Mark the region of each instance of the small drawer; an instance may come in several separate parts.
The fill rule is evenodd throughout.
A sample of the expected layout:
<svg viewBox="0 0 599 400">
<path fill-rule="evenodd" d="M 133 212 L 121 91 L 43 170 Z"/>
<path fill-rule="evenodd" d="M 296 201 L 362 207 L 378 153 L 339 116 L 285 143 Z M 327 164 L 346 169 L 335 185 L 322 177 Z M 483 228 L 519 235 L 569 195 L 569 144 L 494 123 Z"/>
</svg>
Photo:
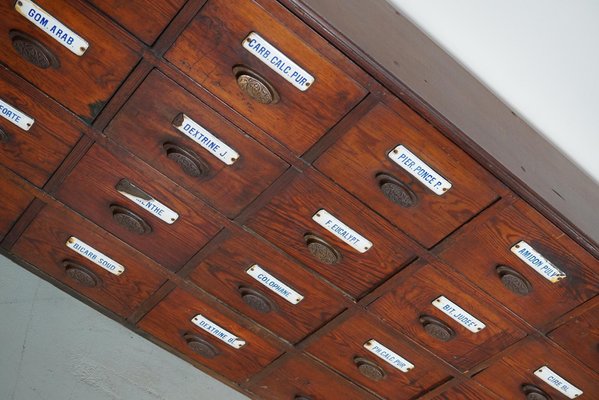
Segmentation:
<svg viewBox="0 0 599 400">
<path fill-rule="evenodd" d="M 17 0 L 1 0 L 0 5 L 0 15 L 4 16 L 0 21 L 0 61 L 90 123 L 96 116 L 136 63 L 139 58 L 132 50 L 125 46 L 107 21 L 91 13 L 87 5 L 75 0 Z M 26 17 L 16 10 L 21 8 Z"/>
<path fill-rule="evenodd" d="M 289 166 L 257 142 L 246 135 L 200 101 L 155 69 L 149 76 L 122 109 L 107 129 L 106 133 L 155 168 L 206 200 L 210 204 L 230 217 L 235 216 L 282 173 Z"/>
<path fill-rule="evenodd" d="M 32 183 L 40 187 L 44 185 L 66 156 L 81 136 L 77 121 L 72 115 L 4 67 L 0 66 L 0 162 Z"/>
<path fill-rule="evenodd" d="M 322 337 L 312 343 L 306 351 L 346 376 L 352 381 L 360 384 L 385 398 L 394 399 L 402 399 L 415 398 L 434 387 L 451 379 L 451 375 L 441 361 L 433 357 L 413 343 L 404 338 L 365 313 L 361 313 L 353 316 Z"/>
<path fill-rule="evenodd" d="M 552 224 L 523 202 L 518 201 L 514 207 L 509 206 L 461 231 L 439 254 L 448 263 L 533 326 L 541 327 L 599 293 L 599 262 Z M 559 271 L 566 276 L 561 280 Z"/>
<path fill-rule="evenodd" d="M 580 315 L 554 330 L 548 335 L 552 340 L 594 370 L 599 372 L 599 297 L 594 299 L 596 305 Z"/>
<path fill-rule="evenodd" d="M 46 206 L 24 232 L 11 250 L 21 258 L 90 299 L 123 317 L 128 316 L 166 281 L 166 275 L 160 266 L 145 256 L 93 224 L 58 203 L 53 203 Z"/>
<path fill-rule="evenodd" d="M 379 399 L 319 363 L 304 355 L 289 356 L 283 361 L 269 374 L 260 378 L 252 383 L 249 390 L 266 400 L 321 400 L 331 399 L 360 400 L 374 400 Z"/>
<path fill-rule="evenodd" d="M 431 399 L 434 400 L 500 400 L 503 399 L 495 394 L 479 384 L 473 381 L 468 381 L 466 382 L 455 386 L 439 395 Z M 526 399 L 529 400 L 536 400 L 534 399 Z"/>
<path fill-rule="evenodd" d="M 586 399 L 590 400 L 599 398 L 599 378 L 597 374 L 581 364 L 572 357 L 548 341 L 537 338 L 530 338 L 516 347 L 508 354 L 480 373 L 475 376 L 475 380 L 495 393 L 505 399 L 516 400 L 549 400 Z"/>
<path fill-rule="evenodd" d="M 417 341 L 460 370 L 468 370 L 527 335 L 520 325 L 510 314 L 495 306 L 487 296 L 473 285 L 441 263 L 421 260 L 403 270 L 404 277 L 397 286 L 384 294 L 368 307 L 370 311 L 380 316 L 393 327 Z"/>
<path fill-rule="evenodd" d="M 239 383 L 245 381 L 283 353 L 283 345 L 248 321 L 237 316 L 223 306 L 191 294 L 177 287 L 139 322 L 138 327 L 178 351 L 231 380 Z"/>
<path fill-rule="evenodd" d="M 170 270 L 177 270 L 213 236 L 222 228 L 222 218 L 218 216 L 199 200 L 145 164 L 118 147 L 109 143 L 110 151 L 96 144 L 88 152 L 66 179 L 57 192 L 57 196 L 60 200 L 140 251 L 149 256 Z"/>
<path fill-rule="evenodd" d="M 285 339 L 295 343 L 331 319 L 344 309 L 344 301 L 341 292 L 317 278 L 263 240 L 252 235 L 239 228 L 235 228 L 223 242 L 218 244 L 187 277 L 193 282 Z"/>
<path fill-rule="evenodd" d="M 130 0 L 126 1 L 118 0 L 87 0 L 144 42 L 151 46 L 187 0 L 164 0 L 160 1 L 150 0 Z"/>
<path fill-rule="evenodd" d="M 431 247 L 475 215 L 498 197 L 488 183 L 495 180 L 473 160 L 432 127 L 424 124 L 416 128 L 385 105 L 379 104 L 361 119 L 339 140 L 316 161 L 314 166 L 426 247 Z"/>
<path fill-rule="evenodd" d="M 366 90 L 351 78 L 364 75 L 351 62 L 275 2 L 263 6 L 248 0 L 210 0 L 180 36 L 165 56 L 173 64 L 297 154 L 301 155 L 366 95 Z"/>
<path fill-rule="evenodd" d="M 354 297 L 360 297 L 402 268 L 404 264 L 415 257 L 415 245 L 390 224 L 313 170 L 307 170 L 302 174 L 296 177 L 294 181 L 272 199 L 270 203 L 250 218 L 247 225 L 252 229 L 299 260 Z"/>
<path fill-rule="evenodd" d="M 27 185 L 27 183 L 10 171 L 0 166 L 0 193 L 2 194 L 0 198 L 0 240 L 4 237 L 19 217 L 33 200 L 34 196 L 32 188 Z"/>
</svg>

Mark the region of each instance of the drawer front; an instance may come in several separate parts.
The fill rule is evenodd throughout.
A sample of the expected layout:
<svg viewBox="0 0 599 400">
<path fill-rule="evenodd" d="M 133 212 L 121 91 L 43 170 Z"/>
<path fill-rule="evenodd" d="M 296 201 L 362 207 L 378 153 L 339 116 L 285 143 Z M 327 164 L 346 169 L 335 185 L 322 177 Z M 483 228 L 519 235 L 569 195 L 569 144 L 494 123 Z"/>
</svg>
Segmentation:
<svg viewBox="0 0 599 400">
<path fill-rule="evenodd" d="M 160 263 L 171 270 L 177 270 L 213 236 L 222 228 L 221 219 L 199 200 L 123 150 L 113 145 L 110 151 L 96 144 L 89 151 L 63 183 L 57 193 L 59 199 L 94 222 Z M 133 201 L 122 194 L 117 188 L 135 195 L 135 188 L 143 191 L 137 195 L 142 204 Z M 170 215 L 171 211 L 179 215 L 175 222 L 168 223 L 161 219 Z M 129 188 L 127 182 L 135 186 Z M 148 194 L 153 200 L 147 199 Z"/>
<path fill-rule="evenodd" d="M 253 382 L 249 390 L 266 400 L 304 400 L 347 399 L 374 400 L 378 398 L 368 393 L 354 384 L 348 381 L 326 367 L 304 355 L 298 355 L 289 357 L 274 369 L 273 372 Z"/>
<path fill-rule="evenodd" d="M 439 395 L 434 397 L 433 400 L 499 400 L 503 399 L 474 381 L 468 381 L 457 386 L 455 386 Z"/>
<path fill-rule="evenodd" d="M 373 109 L 317 160 L 316 167 L 426 247 L 431 247 L 496 199 L 497 195 L 488 184 L 493 178 L 463 152 L 428 124 L 417 129 L 382 103 Z"/>
<path fill-rule="evenodd" d="M 270 201 L 268 205 L 251 217 L 247 223 L 249 227 L 322 275 L 334 284 L 355 297 L 359 297 L 399 270 L 407 261 L 414 257 L 414 245 L 396 229 L 319 174 L 312 170 L 307 170 Z M 342 239 L 314 220 L 318 215 L 330 222 L 327 226 L 339 233 L 346 239 Z M 359 250 L 351 246 L 354 242 L 360 244 Z M 333 216 L 328 218 L 321 210 Z"/>
<path fill-rule="evenodd" d="M 83 295 L 121 316 L 126 317 L 136 310 L 138 306 L 159 288 L 166 280 L 165 274 L 157 264 L 145 256 L 83 218 L 57 203 L 52 203 L 44 208 L 21 236 L 12 249 L 15 254 Z M 121 271 L 120 266 L 125 270 L 118 275 L 115 274 Z"/>
<path fill-rule="evenodd" d="M 107 134 L 164 174 L 205 199 L 211 205 L 231 217 L 237 214 L 274 181 L 286 169 L 287 164 L 165 76 L 155 69 L 134 94 L 106 130 Z M 194 122 L 181 122 L 181 114 L 185 115 Z M 200 128 L 208 131 L 207 136 Z M 211 141 L 208 135 L 214 135 Z"/>
<path fill-rule="evenodd" d="M 34 199 L 33 191 L 23 180 L 8 170 L 0 166 L 0 193 L 2 194 L 0 198 L 0 239 L 4 238 L 12 226 L 27 207 Z"/>
<path fill-rule="evenodd" d="M 552 340 L 576 357 L 595 371 L 599 371 L 599 298 L 596 297 L 593 301 L 595 301 L 596 305 L 584 313 L 574 318 L 565 324 L 554 330 L 548 335 Z"/>
<path fill-rule="evenodd" d="M 243 382 L 256 373 L 284 352 L 281 343 L 253 327 L 248 321 L 240 319 L 227 309 L 207 300 L 198 298 L 181 289 L 175 289 L 140 321 L 138 327 L 180 352 L 235 382 Z M 191 321 L 198 315 L 202 316 L 205 328 L 201 328 Z M 236 347 L 222 341 L 230 339 Z"/>
<path fill-rule="evenodd" d="M 297 342 L 343 310 L 344 306 L 343 296 L 338 290 L 323 282 L 266 242 L 238 228 L 234 229 L 222 243 L 218 244 L 214 251 L 210 252 L 191 273 L 188 278 L 196 284 L 282 337 L 292 342 Z"/>
<path fill-rule="evenodd" d="M 590 399 L 596 398 L 599 391 L 599 376 L 578 362 L 572 357 L 565 353 L 556 346 L 544 340 L 531 338 L 482 372 L 475 376 L 475 380 L 505 399 L 539 399 L 566 400 L 571 398 Z M 554 384 L 549 383 L 535 374 L 542 367 L 546 374 L 545 378 Z M 560 387 L 568 386 L 567 395 L 557 390 L 554 385 L 560 382 Z M 575 397 L 570 397 L 576 393 L 575 388 L 584 392 Z"/>
<path fill-rule="evenodd" d="M 587 253 L 570 238 L 524 203 L 517 203 L 515 207 L 508 207 L 460 233 L 450 245 L 440 253 L 440 257 L 510 309 L 534 326 L 541 327 L 599 293 L 599 262 Z M 540 264 L 539 257 L 533 256 L 528 249 L 520 244 L 522 241 L 565 274 L 565 278 L 553 283 L 512 251 L 523 252 L 522 256 L 528 255 L 533 265 Z"/>
<path fill-rule="evenodd" d="M 274 3 L 269 6 L 275 9 L 277 15 L 273 15 L 256 3 L 248 0 L 235 1 L 211 0 L 205 5 L 167 53 L 166 58 L 180 69 L 297 154 L 302 154 L 309 148 L 345 114 L 365 96 L 366 90 L 354 81 L 350 76 L 360 74 L 356 67 L 338 53 L 320 37 L 306 28 L 286 11 Z M 251 32 L 257 33 L 261 39 L 249 38 L 251 49 L 247 50 L 242 46 Z M 305 75 L 314 77 L 314 83 L 306 87 Z M 269 49 L 267 43 L 275 47 Z M 300 83 L 300 88 L 293 86 Z"/>
<path fill-rule="evenodd" d="M 35 3 L 72 32 L 66 32 L 45 15 L 35 11 L 31 11 L 31 17 L 51 32 L 48 34 L 15 10 L 16 1 L 4 0 L 0 2 L 0 15 L 9 17 L 0 19 L 0 58 L 3 63 L 84 119 L 89 122 L 94 118 L 136 63 L 139 57 L 123 44 L 109 24 L 95 15 L 90 15 L 88 7 L 77 1 L 53 0 L 37 0 Z M 78 43 L 73 33 L 84 39 L 90 47 L 80 56 L 74 53 L 63 44 Z M 23 0 L 24 7 L 31 2 Z"/>
<path fill-rule="evenodd" d="M 417 262 L 406 269 L 404 279 L 394 288 L 382 296 L 369 306 L 370 311 L 380 316 L 392 326 L 420 343 L 431 350 L 449 363 L 462 370 L 467 370 L 527 335 L 508 313 L 500 310 L 479 290 L 445 265 L 436 262 L 428 263 L 424 260 Z"/>
<path fill-rule="evenodd" d="M 81 135 L 76 122 L 65 111 L 57 114 L 56 109 L 60 107 L 27 83 L 13 74 L 7 69 L 0 65 L 0 162 L 21 176 L 40 187 L 44 185 L 50 176 L 57 168 L 77 141 Z"/>
<path fill-rule="evenodd" d="M 413 398 L 452 378 L 442 363 L 399 335 L 392 333 L 390 329 L 382 325 L 373 317 L 366 314 L 357 314 L 344 322 L 327 334 L 311 344 L 306 351 L 340 372 L 351 380 L 364 386 L 385 398 L 394 399 L 402 399 Z M 389 363 L 394 362 L 398 364 L 405 361 L 414 366 L 405 373 Z M 378 355 L 365 348 L 365 344 L 376 341 L 378 347 L 372 347 L 378 351 Z"/>
<path fill-rule="evenodd" d="M 116 0 L 87 0 L 108 15 L 148 45 L 152 45 L 186 1 L 184 0 L 164 0 L 160 1 L 144 0 L 130 0 L 126 1 Z"/>
</svg>

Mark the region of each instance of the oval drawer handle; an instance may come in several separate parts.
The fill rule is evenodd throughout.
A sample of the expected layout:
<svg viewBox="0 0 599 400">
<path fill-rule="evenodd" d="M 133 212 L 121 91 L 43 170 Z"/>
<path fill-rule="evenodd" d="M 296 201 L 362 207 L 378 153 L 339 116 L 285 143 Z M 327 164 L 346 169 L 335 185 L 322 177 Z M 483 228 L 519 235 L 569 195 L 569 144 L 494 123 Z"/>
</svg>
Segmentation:
<svg viewBox="0 0 599 400">
<path fill-rule="evenodd" d="M 309 252 L 319 261 L 325 264 L 329 264 L 330 265 L 338 263 L 341 259 L 341 255 L 338 250 L 323 239 L 317 236 L 311 234 L 307 234 L 303 237 Z"/>
<path fill-rule="evenodd" d="M 434 338 L 445 342 L 450 340 L 454 338 L 456 334 L 454 330 L 441 321 L 434 317 L 426 315 L 422 315 L 419 320 L 427 334 Z"/>
<path fill-rule="evenodd" d="M 187 346 L 195 353 L 203 357 L 208 358 L 214 358 L 220 354 L 220 351 L 213 345 L 202 338 L 198 336 L 193 333 L 187 333 L 183 334 L 183 338 L 186 342 Z"/>
<path fill-rule="evenodd" d="M 238 288 L 238 290 L 242 299 L 246 304 L 255 310 L 261 313 L 268 313 L 272 311 L 275 307 L 269 298 L 259 291 L 248 287 L 242 286 Z"/>
<path fill-rule="evenodd" d="M 9 141 L 10 137 L 1 127 L 0 129 L 0 143 L 5 143 Z"/>
<path fill-rule="evenodd" d="M 525 399 L 528 400 L 550 400 L 551 398 L 542 390 L 535 385 L 531 384 L 523 384 L 521 387 L 522 392 L 526 395 Z"/>
<path fill-rule="evenodd" d="M 254 71 L 244 66 L 238 65 L 233 68 L 233 72 L 239 87 L 243 92 L 256 101 L 263 104 L 276 104 L 280 99 L 279 95 L 275 88 L 263 77 Z"/>
<path fill-rule="evenodd" d="M 505 265 L 501 265 L 496 268 L 496 271 L 503 285 L 509 290 L 518 295 L 525 296 L 532 292 L 532 286 L 528 280 L 514 269 Z"/>
<path fill-rule="evenodd" d="M 129 231 L 136 234 L 142 235 L 151 233 L 152 229 L 150 225 L 142 218 L 133 212 L 126 208 L 118 205 L 112 205 L 110 207 L 112 214 L 113 219 L 120 225 Z"/>
<path fill-rule="evenodd" d="M 70 260 L 64 260 L 62 263 L 67 277 L 83 286 L 90 288 L 95 288 L 101 284 L 101 279 L 93 272 L 88 269 L 82 265 Z"/>
<path fill-rule="evenodd" d="M 173 143 L 166 142 L 163 146 L 167 157 L 178 164 L 182 171 L 190 177 L 198 178 L 206 176 L 210 169 L 208 164 L 199 156 L 194 152 L 192 150 L 181 147 Z"/>
<path fill-rule="evenodd" d="M 58 58 L 44 45 L 29 35 L 25 33 L 15 30 L 10 30 L 9 35 L 12 42 L 12 45 L 16 52 L 24 59 L 35 66 L 42 69 L 53 68 L 58 68 L 60 65 Z"/>
<path fill-rule="evenodd" d="M 402 207 L 407 208 L 415 206 L 418 202 L 418 197 L 407 185 L 395 178 L 387 174 L 381 173 L 376 176 L 379 188 L 385 197 L 392 202 Z"/>
<path fill-rule="evenodd" d="M 312 400 L 312 398 L 307 396 L 300 395 L 296 395 L 294 398 L 294 400 Z"/>
<path fill-rule="evenodd" d="M 357 368 L 360 373 L 367 378 L 375 381 L 379 381 L 385 378 L 386 374 L 382 367 L 381 367 L 376 363 L 368 359 L 361 357 L 355 357 L 353 361 Z"/>
</svg>

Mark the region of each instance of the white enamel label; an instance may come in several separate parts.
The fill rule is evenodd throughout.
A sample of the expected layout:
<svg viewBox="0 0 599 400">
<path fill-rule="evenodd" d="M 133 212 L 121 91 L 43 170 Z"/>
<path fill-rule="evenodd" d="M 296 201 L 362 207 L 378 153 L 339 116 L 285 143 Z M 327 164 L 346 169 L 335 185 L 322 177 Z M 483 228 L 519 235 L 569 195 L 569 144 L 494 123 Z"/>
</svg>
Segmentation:
<svg viewBox="0 0 599 400">
<path fill-rule="evenodd" d="M 399 145 L 389 153 L 388 157 L 398 165 L 417 179 L 437 195 L 442 195 L 448 191 L 453 185 L 415 155 L 403 145 Z"/>
<path fill-rule="evenodd" d="M 527 243 L 522 240 L 511 248 L 511 250 L 516 256 L 542 276 L 551 282 L 555 283 L 567 277 L 566 274 L 535 250 Z"/>
<path fill-rule="evenodd" d="M 367 342 L 364 345 L 365 348 L 395 368 L 405 373 L 409 371 L 414 368 L 414 365 L 399 355 L 384 346 L 375 340 L 372 339 Z"/>
<path fill-rule="evenodd" d="M 109 272 L 117 276 L 122 274 L 125 270 L 124 266 L 123 266 L 97 250 L 75 237 L 71 237 L 66 241 L 66 246 L 70 249 L 94 263 Z"/>
<path fill-rule="evenodd" d="M 440 296 L 432 302 L 433 305 L 454 320 L 473 333 L 477 333 L 485 328 L 487 326 L 457 305 L 445 297 L 444 296 Z"/>
<path fill-rule="evenodd" d="M 549 385 L 557 390 L 569 398 L 574 399 L 579 397 L 584 393 L 582 391 L 551 370 L 551 369 L 546 366 L 542 366 L 533 373 Z"/>
<path fill-rule="evenodd" d="M 317 213 L 313 215 L 312 219 L 340 239 L 362 254 L 367 251 L 374 245 L 355 231 L 349 227 L 325 210 L 321 209 Z"/>
<path fill-rule="evenodd" d="M 244 48 L 256 57 L 274 71 L 301 91 L 307 90 L 314 83 L 314 77 L 307 72 L 269 43 L 255 32 L 251 32 L 244 40 L 242 44 Z"/>
<path fill-rule="evenodd" d="M 199 314 L 192 318 L 191 322 L 210 334 L 215 337 L 232 347 L 238 349 L 244 346 L 246 342 L 211 321 L 200 314 Z"/>
<path fill-rule="evenodd" d="M 30 117 L 1 99 L 0 100 L 0 115 L 7 120 L 21 129 L 27 131 L 29 130 L 35 121 Z"/>
<path fill-rule="evenodd" d="M 276 278 L 267 272 L 258 265 L 254 263 L 246 272 L 256 280 L 267 288 L 294 305 L 302 301 L 304 297 Z"/>
<path fill-rule="evenodd" d="M 174 120 L 173 124 L 178 130 L 207 150 L 212 155 L 227 165 L 233 165 L 240 157 L 238 153 L 207 130 L 183 113 Z"/>
<path fill-rule="evenodd" d="M 51 15 L 35 3 L 29 0 L 17 0 L 15 4 L 15 9 L 22 15 L 39 28 L 73 53 L 79 56 L 83 55 L 90 45 L 82 38 Z"/>
<path fill-rule="evenodd" d="M 166 223 L 171 224 L 175 222 L 179 217 L 177 213 L 166 206 L 157 200 L 148 195 L 148 199 L 136 196 L 135 194 L 129 193 L 123 190 L 116 190 L 121 194 L 148 212 Z"/>
</svg>

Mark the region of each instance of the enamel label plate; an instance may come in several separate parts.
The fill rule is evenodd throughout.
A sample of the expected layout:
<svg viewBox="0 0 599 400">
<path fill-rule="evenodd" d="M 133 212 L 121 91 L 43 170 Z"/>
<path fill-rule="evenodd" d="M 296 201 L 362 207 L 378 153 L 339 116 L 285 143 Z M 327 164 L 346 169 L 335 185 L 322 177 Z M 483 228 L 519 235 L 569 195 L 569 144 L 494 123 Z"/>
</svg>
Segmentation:
<svg viewBox="0 0 599 400">
<path fill-rule="evenodd" d="M 563 378 L 554 372 L 546 366 L 542 366 L 533 373 L 549 385 L 557 390 L 569 398 L 574 399 L 581 396 L 583 393 L 581 390 L 571 384 Z"/>
<path fill-rule="evenodd" d="M 163 221 L 169 224 L 173 224 L 179 217 L 177 213 L 169 208 L 140 189 L 126 179 L 122 179 L 116 186 L 117 191 L 131 201 L 151 214 Z"/>
<path fill-rule="evenodd" d="M 433 305 L 451 318 L 470 331 L 477 334 L 487 326 L 444 296 L 440 296 L 432 302 Z"/>
<path fill-rule="evenodd" d="M 399 145 L 388 153 L 388 157 L 394 162 L 422 183 L 429 189 L 438 195 L 442 195 L 452 188 L 452 184 L 435 171 L 429 166 L 415 155 L 403 145 Z"/>
<path fill-rule="evenodd" d="M 364 253 L 374 246 L 372 243 L 322 208 L 317 213 L 313 215 L 312 219 L 324 228 L 359 252 Z"/>
<path fill-rule="evenodd" d="M 109 272 L 117 276 L 122 274 L 125 270 L 124 266 L 123 266 L 105 255 L 82 241 L 75 237 L 71 237 L 66 241 L 66 246 L 73 251 L 94 263 Z"/>
<path fill-rule="evenodd" d="M 297 304 L 305 298 L 287 285 L 274 277 L 263 269 L 258 264 L 254 264 L 245 272 L 267 288 L 286 300 L 287 301 L 292 304 Z"/>
<path fill-rule="evenodd" d="M 25 114 L 21 111 L 12 106 L 1 99 L 0 100 L 0 115 L 7 120 L 21 129 L 25 131 L 29 130 L 35 121 L 30 117 Z"/>
<path fill-rule="evenodd" d="M 546 279 L 553 283 L 558 282 L 566 277 L 567 275 L 531 247 L 529 244 L 524 241 L 520 241 L 511 248 L 511 251 L 520 259 L 529 266 Z"/>
<path fill-rule="evenodd" d="M 244 346 L 246 342 L 211 321 L 200 314 L 198 314 L 190 321 L 194 324 L 199 327 L 203 330 L 232 347 L 236 349 L 239 349 Z"/>
<path fill-rule="evenodd" d="M 364 348 L 365 348 L 395 368 L 405 373 L 409 371 L 414 368 L 414 365 L 402 357 L 375 340 L 371 339 L 364 344 Z"/>
</svg>

